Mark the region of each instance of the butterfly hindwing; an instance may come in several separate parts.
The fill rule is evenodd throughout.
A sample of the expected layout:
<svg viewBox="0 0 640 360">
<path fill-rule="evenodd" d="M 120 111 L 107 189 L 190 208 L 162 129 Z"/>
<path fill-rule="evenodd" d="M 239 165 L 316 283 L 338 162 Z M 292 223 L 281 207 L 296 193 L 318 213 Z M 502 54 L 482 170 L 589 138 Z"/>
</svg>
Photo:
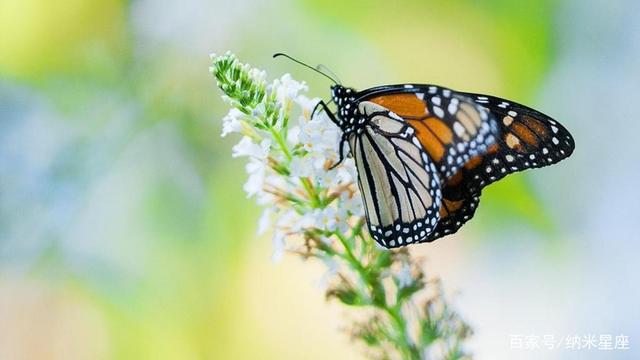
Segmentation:
<svg viewBox="0 0 640 360">
<path fill-rule="evenodd" d="M 480 194 L 468 194 L 464 199 L 452 200 L 444 197 L 440 212 L 441 220 L 435 230 L 430 235 L 428 241 L 432 241 L 444 236 L 455 233 L 468 221 L 473 217 L 478 206 L 479 202 Z"/>
<path fill-rule="evenodd" d="M 434 232 L 430 234 L 428 241 L 432 241 L 440 237 L 452 234 L 456 232 L 468 221 L 473 217 L 480 201 L 480 193 L 468 193 L 461 171 L 459 171 L 456 175 L 445 180 L 442 191 L 443 198 L 440 210 L 440 221 Z"/>
</svg>

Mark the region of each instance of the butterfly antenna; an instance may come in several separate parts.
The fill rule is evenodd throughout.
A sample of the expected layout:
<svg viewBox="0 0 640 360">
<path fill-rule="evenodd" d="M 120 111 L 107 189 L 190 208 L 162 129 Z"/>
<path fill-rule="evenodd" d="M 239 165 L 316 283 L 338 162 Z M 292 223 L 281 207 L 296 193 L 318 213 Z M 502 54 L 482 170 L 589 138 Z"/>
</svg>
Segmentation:
<svg viewBox="0 0 640 360">
<path fill-rule="evenodd" d="M 328 73 L 333 79 L 337 80 L 337 84 L 341 84 L 339 77 L 326 66 L 322 64 L 320 64 L 315 68 L 318 69 L 320 71 L 324 70 L 324 72 Z"/>
<path fill-rule="evenodd" d="M 292 57 L 286 54 L 282 53 L 277 53 L 273 55 L 273 58 L 280 57 L 278 56 L 283 56 L 289 59 L 318 73 L 322 75 L 331 80 L 334 84 L 339 84 L 339 82 L 334 79 L 334 78 L 319 70 Z"/>
</svg>

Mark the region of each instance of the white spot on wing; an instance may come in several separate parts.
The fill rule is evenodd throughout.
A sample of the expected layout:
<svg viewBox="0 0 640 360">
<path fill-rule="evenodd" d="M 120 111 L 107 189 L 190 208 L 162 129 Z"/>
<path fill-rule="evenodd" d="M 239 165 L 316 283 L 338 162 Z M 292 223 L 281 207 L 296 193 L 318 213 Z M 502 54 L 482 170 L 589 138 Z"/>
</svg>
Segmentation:
<svg viewBox="0 0 640 360">
<path fill-rule="evenodd" d="M 433 107 L 434 113 L 434 114 L 440 118 L 443 118 L 444 116 L 444 112 L 441 107 L 435 106 Z"/>
<path fill-rule="evenodd" d="M 455 132 L 457 136 L 462 137 L 463 134 L 464 136 L 465 131 L 464 127 L 458 122 L 456 121 L 453 125 L 454 132 Z"/>
<path fill-rule="evenodd" d="M 452 101 L 448 106 L 448 112 L 452 115 L 456 113 L 458 108 L 458 107 L 457 103 Z"/>
</svg>

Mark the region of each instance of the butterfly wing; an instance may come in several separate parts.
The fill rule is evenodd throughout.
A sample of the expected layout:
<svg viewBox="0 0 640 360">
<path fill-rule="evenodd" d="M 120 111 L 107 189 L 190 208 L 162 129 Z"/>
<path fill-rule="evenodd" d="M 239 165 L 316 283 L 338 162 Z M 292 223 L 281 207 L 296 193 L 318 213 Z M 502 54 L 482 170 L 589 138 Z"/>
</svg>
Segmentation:
<svg viewBox="0 0 640 360">
<path fill-rule="evenodd" d="M 439 213 L 440 219 L 435 229 L 423 241 L 432 241 L 440 237 L 454 233 L 466 222 L 473 217 L 479 202 L 479 194 L 469 193 L 462 188 L 466 186 L 462 181 L 461 169 L 469 164 L 471 160 L 485 154 L 495 142 L 495 136 L 498 132 L 498 126 L 494 117 L 483 107 L 477 104 L 469 97 L 442 87 L 431 85 L 405 85 L 401 86 L 387 86 L 378 91 L 374 88 L 371 94 L 366 94 L 362 98 L 384 107 L 392 117 L 400 119 L 413 128 L 420 143 L 437 167 L 440 177 L 443 197 Z"/>
<path fill-rule="evenodd" d="M 455 232 L 472 217 L 479 203 L 481 189 L 511 173 L 527 169 L 547 166 L 558 162 L 572 154 L 575 145 L 572 136 L 562 125 L 548 116 L 523 105 L 499 98 L 485 95 L 464 93 L 463 95 L 485 107 L 498 122 L 498 130 L 496 134 L 496 142 L 490 146 L 485 154 L 478 155 L 469 161 L 453 176 L 446 179 L 442 188 L 443 204 L 440 212 L 441 220 L 436 229 L 430 236 L 434 239 Z"/>
<path fill-rule="evenodd" d="M 478 94 L 457 92 L 433 85 L 395 85 L 369 89 L 360 94 L 361 113 L 373 114 L 408 125 L 415 133 L 411 141 L 419 151 L 423 152 L 423 162 L 436 164 L 437 171 L 433 170 L 431 176 L 438 176 L 440 180 L 437 201 L 440 205 L 436 215 L 428 217 L 429 223 L 436 217 L 436 227 L 426 232 L 426 237 L 419 236 L 418 242 L 427 242 L 455 232 L 467 221 L 472 218 L 478 205 L 482 188 L 514 172 L 553 164 L 569 156 L 574 150 L 574 140 L 566 129 L 556 121 L 541 113 L 526 106 L 495 97 Z M 381 231 L 374 227 L 372 234 L 377 230 L 379 243 L 403 234 L 392 231 Z M 393 205 L 402 207 L 405 201 L 397 198 L 396 190 L 390 188 L 389 195 L 395 199 Z M 377 199 L 369 195 L 367 208 L 373 208 Z M 410 187 L 411 183 L 400 183 L 395 188 Z M 391 135 L 378 132 L 382 139 Z M 368 161 L 364 153 L 356 156 Z M 385 151 L 376 154 L 384 159 Z M 376 178 L 368 174 L 370 182 Z M 401 230 L 404 223 L 399 221 Z M 364 171 L 359 167 L 360 174 Z"/>
<path fill-rule="evenodd" d="M 543 167 L 554 164 L 570 156 L 574 150 L 575 144 L 571 134 L 557 121 L 542 113 L 518 103 L 496 97 L 479 94 L 464 93 L 469 97 L 488 110 L 498 123 L 498 131 L 495 144 L 491 145 L 485 154 L 474 158 L 459 170 L 464 181 L 464 186 L 469 193 L 479 193 L 482 188 L 500 179 L 509 174 L 531 168 Z"/>
<path fill-rule="evenodd" d="M 375 103 L 391 111 L 393 115 L 403 120 L 416 130 L 416 136 L 435 164 L 440 174 L 443 179 L 452 176 L 467 162 L 473 157 L 487 151 L 488 146 L 494 143 L 495 139 L 493 135 L 497 129 L 496 122 L 485 108 L 477 104 L 469 98 L 446 88 L 431 85 L 425 86 L 415 85 L 408 85 L 412 87 L 387 88 L 385 92 L 365 96 L 363 100 Z"/>
<path fill-rule="evenodd" d="M 440 178 L 437 170 L 415 135 L 415 130 L 405 122 L 395 118 L 387 109 L 370 102 L 360 102 L 361 112 L 367 117 L 368 121 L 362 132 L 350 136 L 349 141 L 351 152 L 355 160 L 358 172 L 359 186 L 363 195 L 370 234 L 381 245 L 389 248 L 401 246 L 416 242 L 425 241 L 439 222 L 439 211 L 441 204 Z"/>
<path fill-rule="evenodd" d="M 452 234 L 456 232 L 468 221 L 473 217 L 480 201 L 480 193 L 471 193 L 467 192 L 461 176 L 455 176 L 444 183 L 442 194 L 443 198 L 439 214 L 441 219 L 435 230 L 431 233 L 426 241 L 430 242 L 444 236 Z"/>
</svg>

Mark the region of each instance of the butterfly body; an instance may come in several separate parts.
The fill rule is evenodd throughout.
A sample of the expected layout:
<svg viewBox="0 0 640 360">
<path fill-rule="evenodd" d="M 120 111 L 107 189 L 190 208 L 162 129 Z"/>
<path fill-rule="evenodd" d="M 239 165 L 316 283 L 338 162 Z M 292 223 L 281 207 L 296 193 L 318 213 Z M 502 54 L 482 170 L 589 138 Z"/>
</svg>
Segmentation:
<svg viewBox="0 0 640 360">
<path fill-rule="evenodd" d="M 319 105 L 342 131 L 340 147 L 341 159 L 345 143 L 349 145 L 349 152 L 355 160 L 370 234 L 382 246 L 390 248 L 421 242 L 428 242 L 455 232 L 473 216 L 478 205 L 482 188 L 513 172 L 552 164 L 570 155 L 574 147 L 573 138 L 559 123 L 545 115 L 522 105 L 491 96 L 458 92 L 434 85 L 403 84 L 376 87 L 360 91 L 338 85 L 332 86 L 332 100 L 338 108 L 334 115 L 322 101 Z"/>
</svg>

